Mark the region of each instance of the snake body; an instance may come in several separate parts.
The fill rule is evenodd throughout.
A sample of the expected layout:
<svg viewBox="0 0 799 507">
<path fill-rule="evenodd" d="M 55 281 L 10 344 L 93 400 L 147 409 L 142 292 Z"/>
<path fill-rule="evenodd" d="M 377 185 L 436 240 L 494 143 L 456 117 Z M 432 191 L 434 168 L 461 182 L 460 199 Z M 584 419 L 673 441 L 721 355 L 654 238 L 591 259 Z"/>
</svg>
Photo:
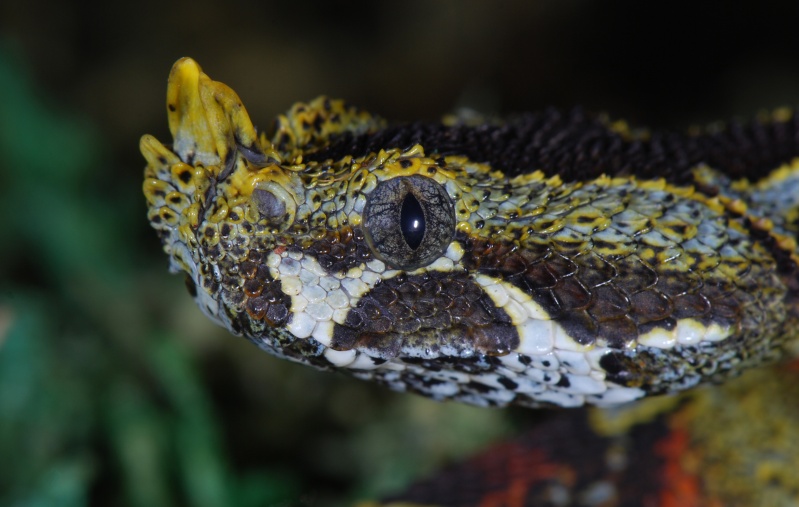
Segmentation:
<svg viewBox="0 0 799 507">
<path fill-rule="evenodd" d="M 186 273 L 188 287 L 206 316 L 272 354 L 323 369 L 338 370 L 402 391 L 487 406 L 548 406 L 611 405 L 718 381 L 789 353 L 799 337 L 799 248 L 799 117 L 780 109 L 748 123 L 737 122 L 684 134 L 648 132 L 578 110 L 518 115 L 504 120 L 448 117 L 441 121 L 394 124 L 340 101 L 323 97 L 294 106 L 276 119 L 272 133 L 257 132 L 237 95 L 225 85 L 211 80 L 192 59 L 182 59 L 174 65 L 168 82 L 167 111 L 173 143 L 166 146 L 147 134 L 142 138 L 148 218 L 159 235 L 174 271 Z"/>
</svg>

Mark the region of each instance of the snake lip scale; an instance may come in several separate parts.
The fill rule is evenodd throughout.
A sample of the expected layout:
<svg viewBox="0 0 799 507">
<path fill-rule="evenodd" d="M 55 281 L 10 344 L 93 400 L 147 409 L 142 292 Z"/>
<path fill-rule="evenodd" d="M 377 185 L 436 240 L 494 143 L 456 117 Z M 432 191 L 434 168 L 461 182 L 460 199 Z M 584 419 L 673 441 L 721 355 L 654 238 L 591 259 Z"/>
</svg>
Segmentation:
<svg viewBox="0 0 799 507">
<path fill-rule="evenodd" d="M 296 105 L 276 119 L 270 132 L 256 130 L 235 91 L 209 78 L 192 59 L 184 58 L 175 63 L 168 80 L 167 107 L 171 145 L 143 135 L 140 146 L 147 163 L 143 188 L 151 221 L 175 272 L 184 273 L 191 293 L 206 316 L 272 354 L 323 369 L 338 370 L 403 391 L 486 406 L 551 406 L 610 405 L 726 379 L 752 366 L 783 357 L 796 343 L 798 326 L 799 118 L 783 108 L 754 119 L 685 133 L 651 132 L 578 109 L 515 115 L 506 119 L 449 116 L 439 122 L 392 123 L 341 101 L 323 97 Z"/>
</svg>

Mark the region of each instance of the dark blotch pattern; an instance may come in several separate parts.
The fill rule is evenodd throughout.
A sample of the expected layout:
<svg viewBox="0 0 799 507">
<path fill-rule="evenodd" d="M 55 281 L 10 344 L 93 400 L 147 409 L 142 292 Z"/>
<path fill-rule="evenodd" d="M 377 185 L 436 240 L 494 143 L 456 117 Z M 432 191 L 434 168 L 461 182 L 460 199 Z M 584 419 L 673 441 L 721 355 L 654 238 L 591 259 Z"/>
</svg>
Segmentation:
<svg viewBox="0 0 799 507">
<path fill-rule="evenodd" d="M 185 285 L 189 293 L 192 298 L 196 298 L 198 294 L 197 292 L 197 288 L 192 278 L 187 274 L 184 278 Z"/>
<path fill-rule="evenodd" d="M 607 380 L 626 387 L 640 387 L 645 383 L 644 374 L 644 370 L 642 363 L 638 363 L 627 355 L 621 352 L 610 352 L 600 358 L 599 364 L 607 373 Z"/>
<path fill-rule="evenodd" d="M 261 255 L 252 251 L 248 259 L 240 264 L 239 271 L 243 279 L 243 291 L 246 298 L 244 307 L 248 315 L 253 319 L 264 322 L 272 327 L 283 326 L 288 322 L 291 303 L 291 298 L 281 291 L 280 282 L 272 279 L 267 266 L 261 262 Z"/>
<path fill-rule="evenodd" d="M 480 287 L 472 282 L 466 272 L 446 273 L 435 271 L 420 275 L 400 275 L 382 282 L 360 300 L 356 308 L 350 311 L 343 325 L 336 325 L 331 346 L 335 349 L 346 350 L 356 347 L 368 349 L 371 355 L 384 358 L 396 357 L 402 350 L 405 354 L 423 356 L 435 355 L 469 357 L 476 354 L 499 355 L 508 353 L 519 345 L 518 334 L 504 310 L 497 308 Z"/>
<path fill-rule="evenodd" d="M 612 263 L 590 253 L 572 259 L 544 247 L 517 248 L 510 244 L 459 235 L 456 239 L 466 246 L 463 262 L 468 269 L 503 279 L 529 294 L 579 343 L 588 345 L 602 339 L 611 347 L 620 349 L 634 342 L 640 334 L 656 328 L 673 329 L 676 319 L 693 318 L 707 325 L 713 322 L 723 326 L 736 325 L 741 321 L 744 310 L 735 296 L 737 287 L 729 281 L 704 279 L 697 274 L 680 274 L 660 272 L 633 257 L 618 260 Z"/>
<path fill-rule="evenodd" d="M 344 227 L 335 231 L 329 231 L 324 237 L 313 242 L 305 249 L 306 253 L 316 259 L 328 273 L 343 273 L 352 268 L 372 260 L 372 252 L 366 242 L 362 229 L 358 228 Z"/>
<path fill-rule="evenodd" d="M 785 122 L 731 122 L 726 129 L 693 136 L 673 133 L 655 132 L 645 140 L 630 140 L 608 129 L 607 123 L 577 108 L 568 112 L 549 109 L 543 112 L 519 115 L 502 124 L 444 126 L 440 123 L 422 122 L 392 126 L 375 133 L 356 136 L 348 133 L 331 140 L 329 145 L 304 155 L 307 161 L 339 160 L 347 155 L 359 157 L 391 148 L 407 148 L 420 143 L 428 155 L 464 155 L 474 161 L 487 163 L 511 177 L 538 168 L 548 175 L 558 174 L 565 182 L 582 181 L 602 175 L 634 175 L 641 179 L 662 177 L 674 183 L 685 184 L 693 182 L 690 169 L 702 162 L 727 173 L 734 179 L 744 177 L 757 180 L 769 171 L 799 154 L 799 120 L 795 115 Z"/>
</svg>

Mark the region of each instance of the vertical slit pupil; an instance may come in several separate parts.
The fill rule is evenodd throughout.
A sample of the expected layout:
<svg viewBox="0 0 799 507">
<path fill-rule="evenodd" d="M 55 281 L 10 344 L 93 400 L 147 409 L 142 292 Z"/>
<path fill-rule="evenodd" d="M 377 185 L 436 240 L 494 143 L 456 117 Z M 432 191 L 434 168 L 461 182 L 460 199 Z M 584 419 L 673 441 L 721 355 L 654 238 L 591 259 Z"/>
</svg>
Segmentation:
<svg viewBox="0 0 799 507">
<path fill-rule="evenodd" d="M 404 199 L 401 207 L 400 216 L 400 229 L 407 244 L 412 250 L 416 250 L 420 245 L 425 233 L 425 224 L 423 208 L 413 194 L 409 192 Z"/>
</svg>

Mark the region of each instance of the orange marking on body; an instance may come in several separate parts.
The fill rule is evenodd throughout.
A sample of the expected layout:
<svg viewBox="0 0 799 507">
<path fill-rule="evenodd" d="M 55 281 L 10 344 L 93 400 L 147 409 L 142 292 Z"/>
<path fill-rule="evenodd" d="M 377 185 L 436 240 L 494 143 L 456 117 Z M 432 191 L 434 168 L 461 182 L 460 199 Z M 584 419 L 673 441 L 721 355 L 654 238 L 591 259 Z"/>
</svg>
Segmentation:
<svg viewBox="0 0 799 507">
<path fill-rule="evenodd" d="M 692 450 L 690 435 L 687 429 L 682 427 L 675 427 L 665 438 L 656 443 L 654 450 L 657 455 L 664 459 L 662 471 L 662 487 L 657 505 L 661 507 L 724 507 L 718 499 L 708 498 L 702 493 L 701 478 L 697 473 L 696 467 L 699 457 Z"/>
<path fill-rule="evenodd" d="M 686 453 L 689 449 L 689 434 L 683 429 L 675 429 L 655 445 L 655 453 L 664 459 L 662 474 L 663 480 L 663 487 L 660 493 L 660 506 L 665 507 L 688 507 L 701 505 L 698 478 L 689 471 L 685 470 L 683 466 Z"/>
<path fill-rule="evenodd" d="M 785 364 L 785 367 L 788 371 L 793 372 L 799 372 L 799 358 L 794 358 Z"/>
<path fill-rule="evenodd" d="M 551 462 L 543 452 L 537 450 L 521 453 L 510 446 L 492 454 L 497 466 L 486 469 L 498 471 L 497 477 L 488 480 L 498 485 L 506 482 L 507 486 L 485 496 L 480 503 L 478 507 L 524 507 L 527 503 L 529 490 L 536 484 L 553 480 L 568 487 L 573 487 L 575 480 L 574 474 L 567 465 Z"/>
</svg>

